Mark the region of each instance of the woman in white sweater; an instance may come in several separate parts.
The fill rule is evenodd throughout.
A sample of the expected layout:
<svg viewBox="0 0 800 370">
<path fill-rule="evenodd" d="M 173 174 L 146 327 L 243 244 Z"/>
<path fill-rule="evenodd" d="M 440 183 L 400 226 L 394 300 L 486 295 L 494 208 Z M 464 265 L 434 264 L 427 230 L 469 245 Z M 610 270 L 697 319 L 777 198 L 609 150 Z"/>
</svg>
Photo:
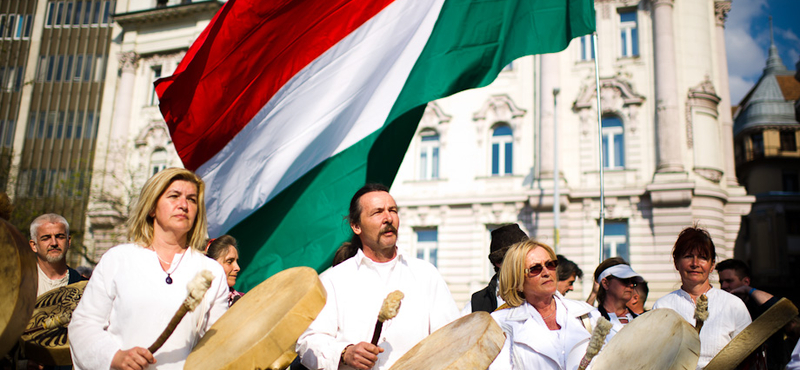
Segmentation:
<svg viewBox="0 0 800 370">
<path fill-rule="evenodd" d="M 184 169 L 170 168 L 159 172 L 147 181 L 128 221 L 129 236 L 133 243 L 116 246 L 104 255 L 97 266 L 72 317 L 69 333 L 73 363 L 76 369 L 180 369 L 194 346 L 211 325 L 227 310 L 228 287 L 223 269 L 219 264 L 204 255 L 206 224 L 203 181 L 192 172 Z M 210 270 L 215 277 L 200 306 L 184 317 L 172 335 L 155 354 L 146 349 L 157 339 L 186 297 L 188 284 L 200 270 Z"/>
</svg>

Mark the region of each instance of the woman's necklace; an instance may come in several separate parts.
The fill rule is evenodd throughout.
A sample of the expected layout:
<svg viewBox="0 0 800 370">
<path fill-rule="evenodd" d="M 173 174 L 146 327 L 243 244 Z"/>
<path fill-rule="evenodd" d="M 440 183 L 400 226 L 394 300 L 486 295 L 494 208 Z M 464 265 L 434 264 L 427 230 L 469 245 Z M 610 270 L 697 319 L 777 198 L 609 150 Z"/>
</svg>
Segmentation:
<svg viewBox="0 0 800 370">
<path fill-rule="evenodd" d="M 546 317 L 543 317 L 543 321 L 544 319 L 545 321 L 550 318 L 554 316 L 557 310 L 556 307 L 554 307 L 552 313 Z M 553 306 L 555 306 L 555 299 L 552 300 Z"/>
<path fill-rule="evenodd" d="M 187 250 L 181 256 L 179 260 L 174 267 L 172 271 L 173 272 L 165 271 L 167 275 L 165 281 L 168 285 L 173 283 L 173 279 L 171 277 L 171 273 L 175 272 L 179 266 L 185 254 L 188 253 L 188 247 Z M 162 262 L 166 263 L 167 265 L 171 265 L 171 263 L 165 261 L 159 256 L 157 252 L 156 253 L 158 259 Z M 155 248 L 153 248 L 153 249 L 155 253 Z"/>
</svg>

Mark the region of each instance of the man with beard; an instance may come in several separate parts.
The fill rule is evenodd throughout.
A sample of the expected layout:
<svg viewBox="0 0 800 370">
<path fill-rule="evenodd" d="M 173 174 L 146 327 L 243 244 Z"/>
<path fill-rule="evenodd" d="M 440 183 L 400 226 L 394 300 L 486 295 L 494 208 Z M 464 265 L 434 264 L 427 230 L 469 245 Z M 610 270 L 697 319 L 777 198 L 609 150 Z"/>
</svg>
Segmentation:
<svg viewBox="0 0 800 370">
<path fill-rule="evenodd" d="M 387 187 L 379 184 L 369 184 L 359 189 L 350 201 L 348 220 L 354 235 L 351 242 L 356 249 L 355 255 L 321 274 L 320 278 L 327 292 L 327 302 L 315 320 L 298 340 L 296 348 L 303 365 L 310 369 L 387 369 L 418 342 L 434 331 L 458 317 L 458 310 L 444 281 L 434 266 L 413 256 L 396 245 L 399 223 L 398 208 Z M 397 289 L 405 294 L 397 316 L 385 322 L 376 346 L 370 343 L 381 306 L 387 295 Z"/>
<path fill-rule="evenodd" d="M 30 246 L 37 256 L 37 265 L 39 278 L 37 296 L 40 296 L 50 290 L 86 279 L 75 270 L 67 266 L 65 256 L 70 246 L 69 225 L 65 218 L 57 214 L 50 213 L 39 216 L 31 223 L 30 230 L 31 235 Z"/>
</svg>

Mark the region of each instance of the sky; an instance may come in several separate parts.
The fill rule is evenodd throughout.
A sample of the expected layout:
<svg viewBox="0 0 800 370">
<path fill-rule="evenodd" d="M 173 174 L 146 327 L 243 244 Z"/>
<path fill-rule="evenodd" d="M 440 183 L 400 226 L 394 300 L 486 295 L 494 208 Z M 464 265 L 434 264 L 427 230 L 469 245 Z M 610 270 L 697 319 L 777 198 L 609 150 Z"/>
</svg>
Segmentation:
<svg viewBox="0 0 800 370">
<path fill-rule="evenodd" d="M 732 0 L 731 10 L 726 21 L 726 33 L 725 38 L 728 63 L 731 98 L 732 105 L 738 105 L 741 100 L 754 85 L 762 74 L 767 60 L 770 38 L 769 15 L 773 17 L 774 38 L 784 65 L 790 70 L 796 70 L 796 64 L 800 59 L 800 10 L 800 0 Z"/>
</svg>

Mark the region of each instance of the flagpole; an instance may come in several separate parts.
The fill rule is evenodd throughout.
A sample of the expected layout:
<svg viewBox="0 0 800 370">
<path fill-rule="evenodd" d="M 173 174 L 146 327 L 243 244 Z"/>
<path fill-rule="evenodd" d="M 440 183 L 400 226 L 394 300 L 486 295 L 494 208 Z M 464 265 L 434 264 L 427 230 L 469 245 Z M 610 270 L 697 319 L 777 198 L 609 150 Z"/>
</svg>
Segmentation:
<svg viewBox="0 0 800 370">
<path fill-rule="evenodd" d="M 558 128 L 557 119 L 558 115 L 557 102 L 557 97 L 560 91 L 560 88 L 554 88 L 552 92 L 554 101 L 553 102 L 554 107 L 553 116 L 553 133 L 554 141 L 553 145 L 554 155 L 553 175 L 554 183 L 554 195 L 553 193 L 554 201 L 553 207 L 554 219 L 554 248 L 557 252 L 560 242 L 560 196 L 559 181 L 560 183 L 558 156 L 559 149 L 558 140 Z"/>
<path fill-rule="evenodd" d="M 604 221 L 605 217 L 604 196 L 604 177 L 602 139 L 602 125 L 601 120 L 602 112 L 600 95 L 599 64 L 598 60 L 599 58 L 597 44 L 597 31 L 592 34 L 593 41 L 594 61 L 595 72 L 597 116 L 598 140 L 598 158 L 600 181 L 600 229 L 599 252 L 599 264 L 604 260 L 603 252 L 604 240 Z"/>
</svg>

